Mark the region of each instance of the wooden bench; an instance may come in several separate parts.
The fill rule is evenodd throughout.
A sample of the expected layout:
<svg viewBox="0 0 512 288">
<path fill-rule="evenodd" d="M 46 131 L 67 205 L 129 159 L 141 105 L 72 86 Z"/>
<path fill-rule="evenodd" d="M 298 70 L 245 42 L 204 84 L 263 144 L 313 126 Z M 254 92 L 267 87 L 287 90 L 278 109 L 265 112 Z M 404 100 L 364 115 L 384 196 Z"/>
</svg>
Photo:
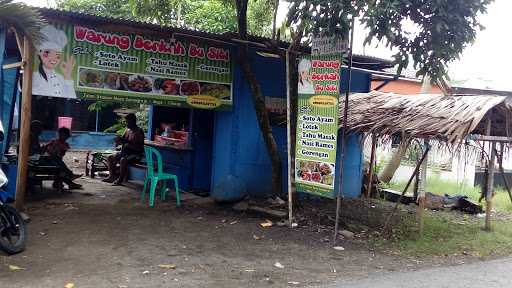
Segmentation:
<svg viewBox="0 0 512 288">
<path fill-rule="evenodd" d="M 108 171 L 107 161 L 107 157 L 113 153 L 97 152 L 88 152 L 86 158 L 85 175 L 95 179 L 95 173 L 102 171 Z M 144 182 L 145 178 L 145 175 L 147 167 L 144 158 L 141 163 L 131 164 L 128 167 L 128 180 L 135 180 Z"/>
<path fill-rule="evenodd" d="M 39 186 L 42 194 L 43 190 L 43 181 L 55 181 L 59 176 L 61 172 L 61 168 L 57 166 L 37 165 L 29 163 L 28 170 L 27 183 L 29 187 Z"/>
</svg>

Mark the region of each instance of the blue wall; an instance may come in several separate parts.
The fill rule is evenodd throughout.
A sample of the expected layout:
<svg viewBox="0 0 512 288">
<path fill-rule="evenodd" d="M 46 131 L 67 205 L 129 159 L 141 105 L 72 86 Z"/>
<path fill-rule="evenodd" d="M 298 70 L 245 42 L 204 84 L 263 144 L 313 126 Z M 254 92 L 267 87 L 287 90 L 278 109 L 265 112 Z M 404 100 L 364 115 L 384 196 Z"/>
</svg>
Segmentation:
<svg viewBox="0 0 512 288">
<path fill-rule="evenodd" d="M 225 184 L 225 180 L 233 177 L 243 184 L 249 195 L 256 196 L 263 196 L 271 194 L 271 165 L 261 133 L 259 129 L 249 88 L 239 68 L 236 66 L 235 70 L 233 91 L 234 95 L 233 112 L 215 112 L 215 122 L 213 156 L 212 188 L 237 189 L 237 185 L 231 186 Z M 253 69 L 261 85 L 263 96 L 286 98 L 285 63 L 280 59 L 263 57 L 253 53 L 251 61 Z M 359 135 L 352 135 L 349 140 L 346 153 L 344 195 L 348 197 L 356 197 L 360 194 L 362 177 L 362 149 Z M 283 190 L 286 191 L 287 183 L 286 127 L 273 127 L 273 133 L 276 140 L 283 164 Z M 370 85 L 370 74 L 353 71 L 352 80 L 352 92 L 368 92 Z M 348 76 L 347 69 L 342 69 L 342 89 L 348 85 Z M 232 194 L 232 191 L 224 191 L 221 193 Z"/>
<path fill-rule="evenodd" d="M 81 150 L 92 150 L 90 151 L 98 150 L 96 151 L 105 150 L 112 150 L 114 147 L 114 139 L 116 135 L 114 133 L 92 132 L 72 132 L 71 138 L 67 141 L 72 149 Z M 49 130 L 44 130 L 40 137 L 40 142 L 47 142 L 57 137 L 57 132 Z"/>
</svg>

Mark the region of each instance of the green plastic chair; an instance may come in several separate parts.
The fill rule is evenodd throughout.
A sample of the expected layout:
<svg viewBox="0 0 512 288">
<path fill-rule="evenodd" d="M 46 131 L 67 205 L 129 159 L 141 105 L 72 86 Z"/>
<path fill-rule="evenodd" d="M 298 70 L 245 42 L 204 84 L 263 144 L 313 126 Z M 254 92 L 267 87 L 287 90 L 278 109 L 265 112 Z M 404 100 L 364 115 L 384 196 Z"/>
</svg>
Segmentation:
<svg viewBox="0 0 512 288">
<path fill-rule="evenodd" d="M 144 146 L 146 162 L 147 162 L 147 171 L 143 189 L 141 193 L 141 202 L 144 202 L 146 189 L 150 183 L 149 204 L 150 207 L 154 207 L 155 197 L 156 188 L 159 181 L 163 181 L 160 190 L 160 197 L 162 201 L 165 201 L 167 192 L 167 180 L 174 180 L 176 194 L 176 198 L 177 206 L 180 206 L 181 203 L 179 190 L 178 177 L 172 174 L 163 172 L 162 156 L 158 150 L 152 147 L 148 146 Z M 156 172 L 155 169 L 155 159 L 157 164 L 156 167 Z"/>
</svg>

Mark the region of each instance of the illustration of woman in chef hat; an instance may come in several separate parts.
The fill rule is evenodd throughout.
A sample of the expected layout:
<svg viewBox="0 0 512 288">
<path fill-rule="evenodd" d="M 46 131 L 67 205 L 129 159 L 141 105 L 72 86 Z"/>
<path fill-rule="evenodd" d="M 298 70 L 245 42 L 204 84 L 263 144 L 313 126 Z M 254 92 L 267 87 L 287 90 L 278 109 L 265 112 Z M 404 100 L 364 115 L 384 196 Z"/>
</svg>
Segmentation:
<svg viewBox="0 0 512 288">
<path fill-rule="evenodd" d="M 68 41 L 64 31 L 57 29 L 52 25 L 48 25 L 41 29 L 44 38 L 36 48 L 40 62 L 39 67 L 33 74 L 33 94 L 37 95 L 46 96 L 66 98 L 76 98 L 72 76 L 73 69 L 75 65 L 75 60 L 72 56 L 61 63 L 63 56 L 63 51 Z M 57 73 L 56 70 L 60 63 L 62 75 Z"/>
<path fill-rule="evenodd" d="M 298 89 L 298 93 L 301 94 L 314 94 L 314 89 L 313 84 L 311 80 L 310 69 L 311 71 L 311 61 L 308 59 L 302 59 L 299 63 L 298 68 L 299 78 Z"/>
</svg>

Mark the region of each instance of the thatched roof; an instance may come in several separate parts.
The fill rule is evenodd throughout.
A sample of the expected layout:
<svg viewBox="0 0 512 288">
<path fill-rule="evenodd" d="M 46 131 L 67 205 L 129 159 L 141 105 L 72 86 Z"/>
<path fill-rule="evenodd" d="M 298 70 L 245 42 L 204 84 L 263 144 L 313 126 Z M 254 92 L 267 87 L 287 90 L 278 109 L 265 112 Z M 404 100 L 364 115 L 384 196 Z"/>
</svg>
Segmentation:
<svg viewBox="0 0 512 288">
<path fill-rule="evenodd" d="M 350 95 L 349 102 L 349 109 L 348 126 L 351 131 L 370 132 L 380 135 L 390 135 L 399 132 L 404 132 L 411 136 L 419 138 L 433 138 L 453 144 L 463 140 L 470 134 L 476 134 L 485 135 L 485 125 L 487 117 L 492 117 L 492 123 L 491 136 L 512 136 L 509 131 L 512 117 L 512 97 L 489 95 L 471 95 L 451 96 L 433 94 L 403 95 L 373 91 L 369 93 L 359 93 Z M 343 111 L 344 101 L 342 101 L 339 110 Z M 339 127 L 343 125 L 342 120 Z"/>
</svg>

